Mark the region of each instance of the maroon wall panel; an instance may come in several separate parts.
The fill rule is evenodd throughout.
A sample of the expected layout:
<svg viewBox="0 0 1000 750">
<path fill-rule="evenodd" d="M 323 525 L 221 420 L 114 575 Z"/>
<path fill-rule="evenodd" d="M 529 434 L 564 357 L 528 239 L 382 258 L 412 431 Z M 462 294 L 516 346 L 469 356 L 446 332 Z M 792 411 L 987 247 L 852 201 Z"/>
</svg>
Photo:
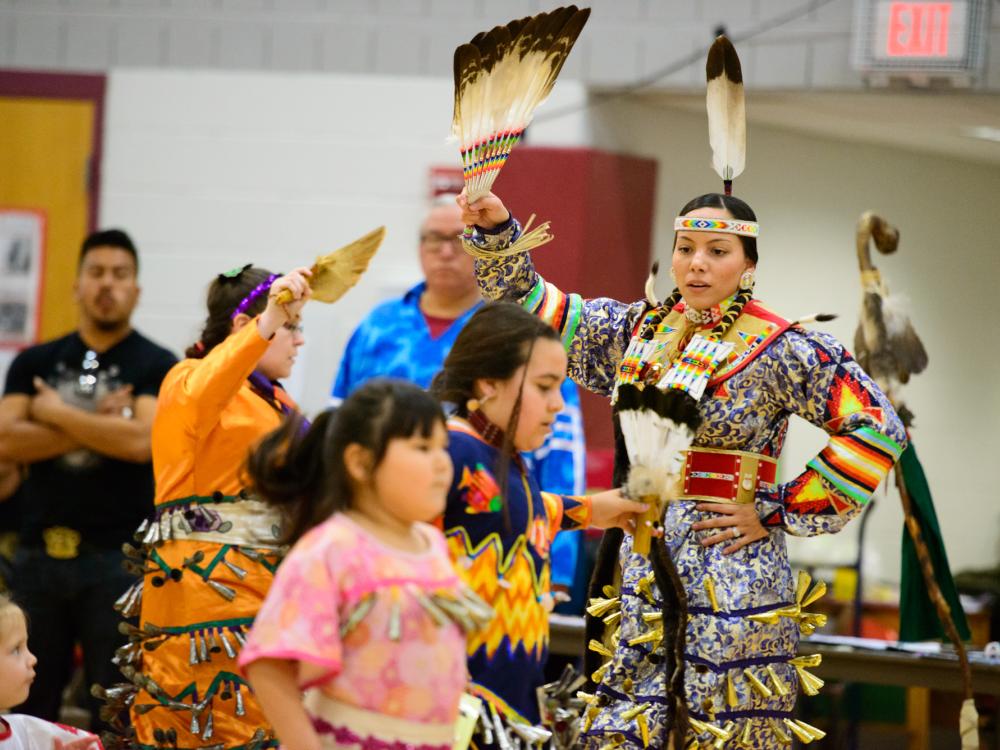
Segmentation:
<svg viewBox="0 0 1000 750">
<path fill-rule="evenodd" d="M 583 148 L 568 149 L 521 146 L 515 149 L 493 188 L 522 223 L 534 212 L 537 222 L 549 220 L 555 240 L 532 253 L 540 274 L 566 292 L 577 292 L 586 297 L 604 296 L 628 302 L 640 298 L 652 255 L 652 232 L 655 195 L 656 161 Z M 580 391 L 589 453 L 609 452 L 613 445 L 610 411 L 607 398 Z"/>
</svg>

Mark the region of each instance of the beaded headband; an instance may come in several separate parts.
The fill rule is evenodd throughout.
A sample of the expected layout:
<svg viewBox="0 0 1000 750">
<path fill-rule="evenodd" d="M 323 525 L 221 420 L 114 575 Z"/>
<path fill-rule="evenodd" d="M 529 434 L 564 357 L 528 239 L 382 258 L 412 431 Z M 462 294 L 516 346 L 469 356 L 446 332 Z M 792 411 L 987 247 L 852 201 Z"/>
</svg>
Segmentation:
<svg viewBox="0 0 1000 750">
<path fill-rule="evenodd" d="M 759 223 L 755 222 L 740 220 L 714 219 L 681 216 L 674 219 L 674 231 L 686 230 L 727 233 L 756 238 L 759 234 Z"/>
<path fill-rule="evenodd" d="M 236 307 L 231 315 L 231 320 L 239 315 L 244 314 L 253 301 L 263 293 L 269 290 L 271 285 L 276 279 L 280 278 L 279 274 L 272 273 L 263 281 L 251 290 L 240 302 Z"/>
</svg>

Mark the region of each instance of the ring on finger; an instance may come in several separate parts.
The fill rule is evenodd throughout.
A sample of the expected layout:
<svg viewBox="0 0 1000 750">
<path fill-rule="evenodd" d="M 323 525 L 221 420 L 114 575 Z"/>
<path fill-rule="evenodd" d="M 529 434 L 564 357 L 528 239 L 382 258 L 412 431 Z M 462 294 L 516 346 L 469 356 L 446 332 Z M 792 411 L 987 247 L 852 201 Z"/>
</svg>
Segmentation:
<svg viewBox="0 0 1000 750">
<path fill-rule="evenodd" d="M 731 528 L 731 532 L 733 539 L 737 539 L 741 537 L 741 533 L 738 527 L 734 526 L 732 527 Z"/>
</svg>

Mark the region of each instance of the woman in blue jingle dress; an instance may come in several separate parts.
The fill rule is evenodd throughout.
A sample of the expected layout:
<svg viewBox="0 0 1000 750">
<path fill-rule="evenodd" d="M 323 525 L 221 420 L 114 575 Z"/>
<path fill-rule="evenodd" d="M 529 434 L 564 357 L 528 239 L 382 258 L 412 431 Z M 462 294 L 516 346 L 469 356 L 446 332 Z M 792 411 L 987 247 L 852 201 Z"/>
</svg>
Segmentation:
<svg viewBox="0 0 1000 750">
<path fill-rule="evenodd" d="M 646 300 L 628 303 L 564 293 L 539 277 L 527 253 L 490 257 L 489 252 L 509 248 L 520 236 L 521 226 L 492 194 L 469 206 L 462 197 L 467 245 L 477 256 L 477 275 L 487 298 L 513 300 L 553 325 L 564 338 L 571 378 L 593 391 L 612 397 L 623 384 L 654 385 L 676 379 L 707 345 L 717 355 L 702 363 L 704 394 L 694 394 L 701 421 L 686 457 L 677 499 L 665 505 L 661 538 L 654 540 L 650 556 L 634 553 L 632 537 L 608 532 L 592 587 L 587 630 L 593 685 L 579 743 L 582 747 L 769 748 L 822 738 L 822 732 L 794 717 L 798 689 L 814 695 L 823 682 L 810 671 L 819 665 L 819 656 L 797 656 L 799 634 L 811 632 L 823 619 L 805 610 L 822 592 L 822 585 L 811 586 L 807 576 L 792 576 L 784 534 L 803 536 L 837 532 L 863 508 L 905 447 L 905 431 L 885 396 L 835 338 L 786 321 L 752 297 L 759 226 L 749 205 L 731 196 L 709 194 L 690 201 L 678 218 L 671 266 L 677 287 L 666 301 Z M 792 413 L 827 431 L 828 444 L 794 480 L 778 485 L 775 470 Z M 615 482 L 623 484 L 629 465 L 619 437 Z"/>
</svg>

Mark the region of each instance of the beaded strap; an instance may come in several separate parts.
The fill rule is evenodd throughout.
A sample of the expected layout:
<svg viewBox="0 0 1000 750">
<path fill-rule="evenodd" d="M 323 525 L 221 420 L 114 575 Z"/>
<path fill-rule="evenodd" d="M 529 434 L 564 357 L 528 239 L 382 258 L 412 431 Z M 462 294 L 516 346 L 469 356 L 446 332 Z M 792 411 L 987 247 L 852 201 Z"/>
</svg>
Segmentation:
<svg viewBox="0 0 1000 750">
<path fill-rule="evenodd" d="M 272 273 L 245 296 L 236 307 L 231 315 L 231 319 L 235 319 L 238 315 L 247 313 L 246 311 L 256 298 L 269 289 L 275 280 L 279 278 L 279 275 Z"/>
</svg>

